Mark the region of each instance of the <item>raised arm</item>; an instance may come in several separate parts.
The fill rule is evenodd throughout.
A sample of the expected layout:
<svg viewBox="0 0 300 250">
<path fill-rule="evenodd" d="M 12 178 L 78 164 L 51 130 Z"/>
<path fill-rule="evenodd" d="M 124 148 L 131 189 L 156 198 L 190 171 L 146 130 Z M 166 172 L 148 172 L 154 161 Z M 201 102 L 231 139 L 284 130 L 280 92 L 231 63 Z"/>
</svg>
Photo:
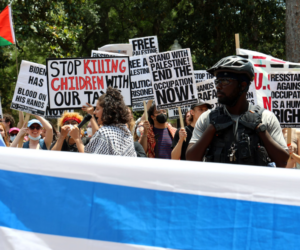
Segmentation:
<svg viewBox="0 0 300 250">
<path fill-rule="evenodd" d="M 94 108 L 91 104 L 87 103 L 86 102 L 86 107 L 85 104 L 82 108 L 82 110 L 86 112 L 92 116 L 91 121 L 92 131 L 92 135 L 93 135 L 98 131 L 99 127 L 96 120 L 94 116 Z"/>
<path fill-rule="evenodd" d="M 47 149 L 49 149 L 53 140 L 53 130 L 51 125 L 47 120 L 42 117 L 35 115 L 34 115 L 36 119 L 37 119 L 41 122 L 43 126 L 46 130 L 46 136 L 44 140 L 46 145 Z"/>
<path fill-rule="evenodd" d="M 24 123 L 24 115 L 22 111 L 19 111 L 19 121 L 17 125 L 18 128 L 21 129 Z"/>
</svg>

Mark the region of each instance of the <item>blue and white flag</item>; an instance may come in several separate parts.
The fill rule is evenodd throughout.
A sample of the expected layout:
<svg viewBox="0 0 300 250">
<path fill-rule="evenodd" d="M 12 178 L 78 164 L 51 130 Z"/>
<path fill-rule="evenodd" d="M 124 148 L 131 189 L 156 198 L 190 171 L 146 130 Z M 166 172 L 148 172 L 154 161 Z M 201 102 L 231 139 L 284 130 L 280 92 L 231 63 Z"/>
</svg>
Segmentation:
<svg viewBox="0 0 300 250">
<path fill-rule="evenodd" d="M 296 170 L 207 163 L 110 156 L 12 148 L 1 148 L 0 156 L 0 250 L 7 250 L 97 250 L 113 250 L 204 249 L 288 249 L 300 249 L 300 172 Z"/>
<path fill-rule="evenodd" d="M 0 136 L 0 147 L 6 147 L 5 143 L 1 135 Z"/>
</svg>

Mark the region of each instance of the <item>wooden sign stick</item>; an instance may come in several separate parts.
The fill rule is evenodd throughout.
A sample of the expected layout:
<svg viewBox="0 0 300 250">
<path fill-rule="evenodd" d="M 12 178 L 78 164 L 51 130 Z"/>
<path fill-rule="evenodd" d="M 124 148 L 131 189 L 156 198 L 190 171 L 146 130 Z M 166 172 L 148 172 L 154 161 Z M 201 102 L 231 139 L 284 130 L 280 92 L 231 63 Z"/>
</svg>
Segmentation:
<svg viewBox="0 0 300 250">
<path fill-rule="evenodd" d="M 291 144 L 292 138 L 291 140 L 292 134 L 292 128 L 287 128 L 287 145 L 288 147 L 292 145 Z M 292 159 L 291 158 L 291 154 L 289 158 L 288 160 Z"/>
<path fill-rule="evenodd" d="M 144 107 L 145 120 L 148 121 L 148 117 L 147 108 L 146 101 L 143 101 Z"/>
<path fill-rule="evenodd" d="M 237 33 L 236 35 L 235 33 L 235 37 L 236 49 L 236 53 L 238 56 L 240 47 L 239 33 Z"/>
<path fill-rule="evenodd" d="M 184 128 L 184 124 L 181 110 L 181 107 L 178 107 L 179 114 L 180 124 L 181 128 Z M 185 140 L 186 142 L 186 139 Z"/>
<path fill-rule="evenodd" d="M 30 114 L 26 113 L 26 114 L 23 126 L 25 126 L 26 127 L 28 122 L 30 118 Z M 18 146 L 18 148 L 22 148 L 24 137 L 25 136 L 22 136 L 19 141 Z"/>
</svg>

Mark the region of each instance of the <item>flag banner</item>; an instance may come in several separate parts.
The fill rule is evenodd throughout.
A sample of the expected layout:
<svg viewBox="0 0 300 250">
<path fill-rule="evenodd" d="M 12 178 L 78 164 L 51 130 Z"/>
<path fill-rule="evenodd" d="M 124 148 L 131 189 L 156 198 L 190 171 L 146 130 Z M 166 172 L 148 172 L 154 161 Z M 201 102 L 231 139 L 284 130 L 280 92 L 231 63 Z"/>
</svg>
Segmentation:
<svg viewBox="0 0 300 250">
<path fill-rule="evenodd" d="M 2 135 L 0 135 L 0 147 L 6 147 L 5 143 L 2 137 Z"/>
<path fill-rule="evenodd" d="M 80 108 L 88 103 L 95 107 L 99 97 L 106 92 L 106 90 L 109 86 L 119 89 L 123 97 L 126 105 L 131 106 L 131 98 L 130 77 L 129 60 L 129 56 L 119 56 L 121 57 L 99 58 L 77 58 L 47 59 L 47 69 L 49 101 L 49 105 L 50 109 L 75 109 Z"/>
<path fill-rule="evenodd" d="M 10 45 L 15 44 L 15 37 L 13 25 L 12 12 L 11 5 L 8 5 L 0 14 L 0 46 L 6 46 Z"/>
<path fill-rule="evenodd" d="M 272 100 L 270 87 L 269 82 L 269 75 L 278 72 L 286 72 L 295 73 L 300 72 L 300 64 L 290 62 L 279 59 L 259 52 L 243 49 L 237 49 L 237 54 L 249 60 L 253 63 L 255 75 L 254 80 L 250 86 L 250 88 L 252 84 L 255 88 L 257 97 L 257 104 L 266 109 L 272 110 Z"/>
<path fill-rule="evenodd" d="M 116 250 L 131 249 L 240 249 L 299 249 L 300 235 L 300 201 L 299 192 L 300 172 L 296 170 L 212 163 L 172 161 L 171 165 L 160 159 L 134 158 L 127 159 L 123 157 L 92 154 L 78 154 L 69 152 L 39 151 L 14 148 L 1 148 L 0 153 L 0 250 L 23 249 L 37 250 L 44 249 L 64 250 L 69 249 L 112 249 Z"/>
<path fill-rule="evenodd" d="M 1 105 L 2 99 L 0 95 L 0 119 L 4 118 L 3 117 L 2 104 Z"/>
<path fill-rule="evenodd" d="M 56 119 L 60 118 L 63 114 L 65 112 L 74 112 L 74 110 L 72 109 L 65 110 L 61 109 L 54 109 L 50 110 L 49 107 L 50 106 L 47 106 L 46 113 L 44 117 L 47 119 Z"/>
<path fill-rule="evenodd" d="M 43 65 L 27 61 L 22 60 L 16 86 L 15 88 L 14 95 L 12 100 L 11 109 L 22 111 L 27 113 L 41 116 L 45 116 L 46 109 L 48 102 L 47 83 L 46 76 L 46 69 L 45 65 Z"/>
<path fill-rule="evenodd" d="M 132 44 L 109 44 L 97 49 L 99 50 L 97 51 L 103 51 L 108 52 L 121 54 L 129 56 L 131 56 L 133 55 L 132 52 L 133 51 Z"/>
<path fill-rule="evenodd" d="M 133 107 L 134 107 L 133 111 L 140 111 L 144 110 L 143 106 L 143 101 L 152 100 L 154 99 L 154 95 L 152 86 L 151 77 L 148 64 L 147 65 L 147 60 L 145 56 L 133 56 L 131 57 L 130 58 L 130 65 L 131 85 L 132 97 Z"/>
<path fill-rule="evenodd" d="M 271 92 L 272 107 L 272 111 L 278 119 L 282 128 L 300 128 L 300 72 L 296 73 L 292 73 L 287 71 L 285 72 L 279 72 L 270 74 L 269 77 L 270 79 L 269 84 Z"/>
<path fill-rule="evenodd" d="M 102 51 L 92 50 L 91 53 L 91 57 L 97 57 L 101 58 L 106 57 L 104 58 L 111 57 L 125 56 L 119 53 L 113 53 Z"/>
<path fill-rule="evenodd" d="M 148 54 L 158 53 L 159 51 L 158 41 L 157 36 L 151 36 L 147 37 L 143 37 L 139 38 L 129 39 L 129 43 L 132 44 L 133 50 L 133 56 L 136 56 Z"/>
<path fill-rule="evenodd" d="M 190 49 L 184 49 L 180 50 L 170 51 L 146 56 L 149 67 L 151 75 L 152 83 L 156 104 L 158 109 L 162 109 L 179 107 L 192 104 L 197 102 L 196 89 L 193 66 L 191 56 Z"/>
</svg>

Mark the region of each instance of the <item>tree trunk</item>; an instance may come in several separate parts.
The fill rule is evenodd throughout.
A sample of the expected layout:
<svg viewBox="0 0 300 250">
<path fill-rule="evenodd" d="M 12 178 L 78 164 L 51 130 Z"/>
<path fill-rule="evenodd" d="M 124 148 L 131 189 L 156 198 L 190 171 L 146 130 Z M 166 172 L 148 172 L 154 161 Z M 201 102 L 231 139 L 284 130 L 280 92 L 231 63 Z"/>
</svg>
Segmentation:
<svg viewBox="0 0 300 250">
<path fill-rule="evenodd" d="M 286 0 L 286 28 L 285 32 L 286 40 L 286 57 L 287 61 L 299 63 L 300 61 L 300 4 L 299 0 Z"/>
</svg>

